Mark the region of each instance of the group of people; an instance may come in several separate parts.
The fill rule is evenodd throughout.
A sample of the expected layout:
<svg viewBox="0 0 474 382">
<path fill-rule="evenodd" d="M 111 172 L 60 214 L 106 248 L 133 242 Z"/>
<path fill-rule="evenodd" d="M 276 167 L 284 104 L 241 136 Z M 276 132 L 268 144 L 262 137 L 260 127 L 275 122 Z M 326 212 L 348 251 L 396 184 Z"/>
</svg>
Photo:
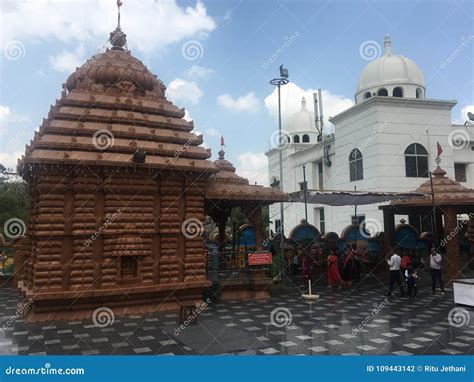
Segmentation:
<svg viewBox="0 0 474 382">
<path fill-rule="evenodd" d="M 302 251 L 295 252 L 292 256 L 288 258 L 290 274 L 290 278 L 301 280 L 305 283 L 313 278 L 314 269 L 318 266 L 326 267 L 328 288 L 341 288 L 344 286 L 351 287 L 354 280 L 360 279 L 361 269 L 364 262 L 364 257 L 362 252 L 353 245 L 347 245 L 343 251 L 333 250 L 329 250 L 329 255 L 325 256 L 321 247 L 315 246 L 311 247 L 309 253 Z M 416 262 L 413 254 L 406 250 L 399 255 L 394 252 L 387 261 L 390 272 L 390 278 L 387 296 L 391 296 L 396 283 L 400 291 L 400 295 L 412 298 L 416 297 L 418 291 L 417 282 L 420 278 L 417 270 L 421 265 L 420 261 Z M 438 286 L 441 294 L 444 294 L 444 286 L 442 274 L 442 257 L 435 247 L 432 247 L 429 261 L 432 283 L 432 290 L 435 295 Z"/>
<path fill-rule="evenodd" d="M 354 279 L 360 279 L 361 267 L 361 259 L 355 245 L 351 246 L 346 246 L 344 253 L 339 257 L 336 251 L 331 251 L 327 259 L 328 288 L 336 287 L 340 288 L 344 285 L 351 287 Z"/>
<path fill-rule="evenodd" d="M 400 289 L 400 296 L 404 298 L 405 294 L 404 286 L 406 285 L 407 289 L 407 297 L 412 298 L 416 297 L 418 288 L 417 287 L 417 281 L 419 278 L 416 267 L 413 266 L 411 259 L 408 255 L 401 257 L 396 253 L 393 253 L 387 261 L 390 271 L 390 276 L 389 289 L 387 295 L 391 297 L 395 284 L 395 282 Z M 442 256 L 433 245 L 431 250 L 429 262 L 432 282 L 432 293 L 435 294 L 438 286 L 439 286 L 441 294 L 444 294 L 444 286 L 442 274 Z"/>
</svg>

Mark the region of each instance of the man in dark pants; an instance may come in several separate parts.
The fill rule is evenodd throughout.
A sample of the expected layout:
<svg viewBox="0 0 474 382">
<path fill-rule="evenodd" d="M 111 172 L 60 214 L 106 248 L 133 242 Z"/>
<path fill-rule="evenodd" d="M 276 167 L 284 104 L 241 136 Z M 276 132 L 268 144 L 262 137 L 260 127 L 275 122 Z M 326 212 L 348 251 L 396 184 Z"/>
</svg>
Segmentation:
<svg viewBox="0 0 474 382">
<path fill-rule="evenodd" d="M 438 283 L 440 288 L 442 294 L 444 294 L 444 285 L 442 275 L 442 269 L 441 264 L 442 258 L 441 256 L 433 245 L 431 252 L 430 259 L 430 264 L 432 283 L 432 293 L 435 294 L 436 292 L 436 287 Z"/>
<path fill-rule="evenodd" d="M 391 296 L 395 282 L 397 282 L 398 285 L 400 289 L 400 293 L 401 297 L 404 297 L 404 291 L 403 284 L 401 280 L 400 268 L 401 260 L 401 259 L 399 255 L 395 253 L 394 252 L 388 261 L 387 259 L 387 262 L 390 268 L 390 278 L 389 291 L 386 296 Z"/>
</svg>

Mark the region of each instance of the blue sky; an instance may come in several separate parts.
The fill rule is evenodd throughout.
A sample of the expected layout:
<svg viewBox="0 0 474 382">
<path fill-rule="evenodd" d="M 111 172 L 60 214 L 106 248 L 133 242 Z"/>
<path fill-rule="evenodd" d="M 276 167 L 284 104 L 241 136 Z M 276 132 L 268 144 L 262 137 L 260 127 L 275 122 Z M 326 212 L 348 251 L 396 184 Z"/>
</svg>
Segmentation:
<svg viewBox="0 0 474 382">
<path fill-rule="evenodd" d="M 321 88 L 325 90 L 325 117 L 350 106 L 361 70 L 369 62 L 359 50 L 368 44 L 374 48 L 375 57 L 381 53 L 385 34 L 391 34 L 394 53 L 402 54 L 416 62 L 424 73 L 428 98 L 457 100 L 458 104 L 453 112 L 453 120 L 463 121 L 462 113 L 474 109 L 473 81 L 474 77 L 474 1 L 313 1 L 255 0 L 185 1 L 123 0 L 122 15 L 122 28 L 128 36 L 128 46 L 169 88 L 168 95 L 178 106 L 185 107 L 216 158 L 221 134 L 225 136 L 227 156 L 236 166 L 241 174 L 262 183 L 266 177 L 266 157 L 262 154 L 269 148 L 269 139 L 276 128 L 274 88 L 267 82 L 277 75 L 281 62 L 289 69 L 292 83 L 282 95 L 284 117 L 297 110 L 301 97 L 307 90 Z M 81 64 L 104 44 L 116 24 L 115 0 L 26 0 L 22 1 L 4 0 L 1 9 L 0 43 L 2 47 L 0 110 L 0 163 L 12 165 L 60 93 L 62 84 L 74 67 Z"/>
</svg>

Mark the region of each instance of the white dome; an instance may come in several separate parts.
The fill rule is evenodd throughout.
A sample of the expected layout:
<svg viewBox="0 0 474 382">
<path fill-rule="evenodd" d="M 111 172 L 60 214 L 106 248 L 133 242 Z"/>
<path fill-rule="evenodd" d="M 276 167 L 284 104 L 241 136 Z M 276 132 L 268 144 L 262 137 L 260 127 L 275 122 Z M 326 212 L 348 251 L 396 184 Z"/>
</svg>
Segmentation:
<svg viewBox="0 0 474 382">
<path fill-rule="evenodd" d="M 299 112 L 294 113 L 288 117 L 284 126 L 285 131 L 291 134 L 294 133 L 311 132 L 315 132 L 315 118 L 314 113 L 308 110 L 306 106 L 306 101 L 304 97 L 302 99 L 302 106 Z"/>
<path fill-rule="evenodd" d="M 317 134 L 315 124 L 315 117 L 314 113 L 308 110 L 306 106 L 306 101 L 303 96 L 301 103 L 301 110 L 291 115 L 283 126 L 284 131 L 283 134 L 287 136 L 288 142 L 294 144 L 314 144 L 317 140 Z"/>
<path fill-rule="evenodd" d="M 356 93 L 356 101 L 357 103 L 371 96 L 377 95 L 380 89 L 386 89 L 389 96 L 395 96 L 393 90 L 399 86 L 402 90 L 402 94 L 397 96 L 408 98 L 424 98 L 425 90 L 425 85 L 424 76 L 418 65 L 411 60 L 401 55 L 393 55 L 391 51 L 391 41 L 389 36 L 387 35 L 384 42 L 384 55 L 367 64 L 360 76 Z"/>
</svg>

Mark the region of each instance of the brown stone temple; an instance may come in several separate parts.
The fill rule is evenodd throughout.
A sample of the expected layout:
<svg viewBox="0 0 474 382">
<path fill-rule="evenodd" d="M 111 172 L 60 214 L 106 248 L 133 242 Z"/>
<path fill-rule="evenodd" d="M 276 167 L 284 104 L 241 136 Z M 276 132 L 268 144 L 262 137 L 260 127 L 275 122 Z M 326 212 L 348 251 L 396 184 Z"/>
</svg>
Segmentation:
<svg viewBox="0 0 474 382">
<path fill-rule="evenodd" d="M 446 253 L 443 263 L 446 284 L 450 284 L 455 278 L 463 278 L 463 272 L 468 270 L 470 259 L 474 258 L 474 189 L 467 188 L 452 179 L 446 177 L 446 172 L 438 166 L 433 172 L 432 183 L 433 189 L 431 189 L 431 182 L 427 181 L 415 190 L 416 193 L 425 194 L 431 197 L 416 197 L 408 199 L 392 201 L 389 205 L 378 207 L 383 210 L 384 218 L 384 239 L 386 247 L 385 252 L 390 253 L 389 248 L 393 239 L 395 226 L 394 215 L 417 215 L 426 216 L 433 215 L 433 200 L 432 195 L 434 195 L 436 232 L 432 235 L 436 244 L 444 248 Z M 467 224 L 468 239 L 471 243 L 469 259 L 462 259 L 460 252 L 460 235 L 462 224 Z M 457 214 L 467 214 L 471 217 L 467 222 L 458 223 Z"/>
<path fill-rule="evenodd" d="M 166 99 L 164 84 L 126 49 L 126 36 L 119 27 L 110 35 L 111 49 L 94 56 L 69 76 L 59 99 L 51 109 L 19 162 L 19 172 L 27 183 L 31 202 L 30 219 L 25 236 L 19 242 L 15 259 L 15 276 L 22 294 L 33 302 L 29 317 L 33 319 L 74 318 L 103 305 L 120 312 L 140 313 L 148 311 L 173 309 L 202 301 L 202 291 L 212 283 L 206 278 L 206 262 L 202 235 L 184 235 L 186 225 L 190 220 L 204 222 L 206 213 L 220 219 L 226 216 L 228 202 L 234 205 L 236 198 L 229 202 L 227 192 L 247 202 L 260 243 L 262 239 L 259 215 L 263 197 L 268 196 L 267 203 L 287 197 L 271 189 L 245 184 L 223 158 L 214 163 L 208 160 L 211 151 L 201 147 L 202 137 L 193 133 L 193 123 L 183 120 L 185 112 Z M 251 201 L 256 194 L 259 200 Z"/>
</svg>

